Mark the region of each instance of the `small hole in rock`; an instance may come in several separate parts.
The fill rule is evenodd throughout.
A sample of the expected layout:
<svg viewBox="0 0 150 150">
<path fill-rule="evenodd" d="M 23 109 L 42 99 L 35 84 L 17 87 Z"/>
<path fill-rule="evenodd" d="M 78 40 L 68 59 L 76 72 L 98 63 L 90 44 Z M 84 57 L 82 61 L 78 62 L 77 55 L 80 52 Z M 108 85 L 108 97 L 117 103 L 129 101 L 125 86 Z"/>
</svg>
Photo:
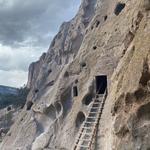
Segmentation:
<svg viewBox="0 0 150 150">
<path fill-rule="evenodd" d="M 82 62 L 81 65 L 82 68 L 86 67 L 86 63 L 84 62 Z"/>
<path fill-rule="evenodd" d="M 125 7 L 125 3 L 118 3 L 116 6 L 115 10 L 114 11 L 115 15 L 117 15 L 118 16 Z"/>
<path fill-rule="evenodd" d="M 74 86 L 73 89 L 73 96 L 76 97 L 78 96 L 78 91 L 77 86 Z"/>
<path fill-rule="evenodd" d="M 105 16 L 104 17 L 104 21 L 106 21 L 108 17 L 107 15 Z"/>
<path fill-rule="evenodd" d="M 48 73 L 49 75 L 52 71 L 50 68 L 48 71 Z"/>
<path fill-rule="evenodd" d="M 67 70 L 64 74 L 65 79 L 66 78 L 69 77 L 69 74 Z"/>
<path fill-rule="evenodd" d="M 32 101 L 28 101 L 27 104 L 27 110 L 30 110 L 33 104 L 33 102 Z"/>
<path fill-rule="evenodd" d="M 37 89 L 35 89 L 35 93 L 38 93 L 40 91 Z"/>
<path fill-rule="evenodd" d="M 83 99 L 82 103 L 86 105 L 89 105 L 92 101 L 93 96 L 90 92 L 90 94 L 87 94 Z"/>
<path fill-rule="evenodd" d="M 77 115 L 76 122 L 76 127 L 78 127 L 79 128 L 84 121 L 85 119 L 85 114 L 83 112 L 79 112 Z"/>
<path fill-rule="evenodd" d="M 78 83 L 78 79 L 76 79 L 75 82 L 76 85 Z"/>
<path fill-rule="evenodd" d="M 97 20 L 96 23 L 96 29 L 99 25 L 100 23 L 101 22 Z"/>
<path fill-rule="evenodd" d="M 97 46 L 93 46 L 93 49 L 96 50 L 97 48 Z"/>
<path fill-rule="evenodd" d="M 150 76 L 148 63 L 146 59 L 143 64 L 143 70 L 142 75 L 140 80 L 140 84 L 143 86 L 146 86 L 149 80 L 150 80 Z"/>
</svg>

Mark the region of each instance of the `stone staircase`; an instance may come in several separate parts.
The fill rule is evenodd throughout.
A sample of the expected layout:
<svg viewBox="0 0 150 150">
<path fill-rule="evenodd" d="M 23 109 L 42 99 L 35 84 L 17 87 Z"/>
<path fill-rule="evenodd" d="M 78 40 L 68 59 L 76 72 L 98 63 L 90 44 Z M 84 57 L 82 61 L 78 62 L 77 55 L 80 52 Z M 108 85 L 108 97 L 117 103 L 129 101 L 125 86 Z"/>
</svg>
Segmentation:
<svg viewBox="0 0 150 150">
<path fill-rule="evenodd" d="M 107 94 L 107 91 L 105 91 L 105 93 L 100 95 L 96 94 L 96 95 L 90 109 L 89 113 L 84 122 L 81 126 L 78 133 L 77 139 L 75 140 L 75 144 L 72 150 L 93 150 L 94 148 L 96 137 L 96 135 L 98 128 L 99 123 L 102 113 L 106 98 Z"/>
</svg>

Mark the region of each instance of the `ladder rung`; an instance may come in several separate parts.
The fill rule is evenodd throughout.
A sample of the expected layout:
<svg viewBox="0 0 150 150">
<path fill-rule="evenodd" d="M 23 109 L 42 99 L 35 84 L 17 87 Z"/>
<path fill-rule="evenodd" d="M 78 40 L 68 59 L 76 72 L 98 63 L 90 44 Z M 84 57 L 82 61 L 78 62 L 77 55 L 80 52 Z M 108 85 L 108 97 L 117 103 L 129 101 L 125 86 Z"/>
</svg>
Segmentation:
<svg viewBox="0 0 150 150">
<path fill-rule="evenodd" d="M 81 139 L 77 138 L 79 139 L 76 140 L 87 141 L 91 140 L 90 137 L 86 137 L 86 140 L 85 138 Z"/>
<path fill-rule="evenodd" d="M 83 129 L 92 129 L 92 127 L 83 127 Z"/>
<path fill-rule="evenodd" d="M 93 121 L 95 122 L 85 122 L 85 124 L 96 124 L 98 122 Z"/>
<path fill-rule="evenodd" d="M 101 112 L 101 111 L 94 109 L 90 112 L 93 113 L 97 114 Z"/>
<path fill-rule="evenodd" d="M 83 135 L 87 135 L 91 136 L 92 135 L 92 131 L 91 133 L 83 133 Z"/>
<path fill-rule="evenodd" d="M 89 148 L 88 144 L 87 146 L 83 145 L 77 145 L 77 147 L 88 148 Z"/>
<path fill-rule="evenodd" d="M 95 116 L 97 117 L 87 117 L 87 119 L 97 119 L 99 117 Z"/>
<path fill-rule="evenodd" d="M 91 112 L 88 114 L 96 114 L 100 112 L 98 112 Z"/>
<path fill-rule="evenodd" d="M 92 109 L 97 109 L 101 107 L 93 106 Z"/>
<path fill-rule="evenodd" d="M 93 105 L 96 104 L 102 104 L 99 102 L 94 102 Z"/>
<path fill-rule="evenodd" d="M 98 104 L 92 104 L 94 105 L 90 108 L 96 107 L 100 107 L 100 105 Z"/>
<path fill-rule="evenodd" d="M 86 139 L 81 139 L 79 138 L 76 140 L 81 141 L 90 141 L 92 139 L 90 137 Z M 76 142 L 76 144 L 77 144 L 77 143 Z"/>
<path fill-rule="evenodd" d="M 81 139 L 81 141 L 91 141 L 91 139 Z"/>
<path fill-rule="evenodd" d="M 90 109 L 98 109 L 100 107 L 93 107 Z"/>
</svg>

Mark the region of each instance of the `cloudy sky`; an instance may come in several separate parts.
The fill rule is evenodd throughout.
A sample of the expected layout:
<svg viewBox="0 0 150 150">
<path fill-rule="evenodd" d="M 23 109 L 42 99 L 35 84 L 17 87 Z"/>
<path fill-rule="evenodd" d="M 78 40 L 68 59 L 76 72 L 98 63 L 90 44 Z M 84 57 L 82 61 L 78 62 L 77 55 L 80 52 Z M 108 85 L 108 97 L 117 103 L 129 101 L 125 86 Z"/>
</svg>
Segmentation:
<svg viewBox="0 0 150 150">
<path fill-rule="evenodd" d="M 47 51 L 51 41 L 54 36 L 58 31 L 59 27 L 63 21 L 67 21 L 71 19 L 76 13 L 78 9 L 80 4 L 80 0 L 0 0 L 0 85 L 5 85 L 19 87 L 26 83 L 27 79 L 27 74 L 29 64 L 34 61 L 38 59 L 42 53 L 42 52 Z"/>
</svg>

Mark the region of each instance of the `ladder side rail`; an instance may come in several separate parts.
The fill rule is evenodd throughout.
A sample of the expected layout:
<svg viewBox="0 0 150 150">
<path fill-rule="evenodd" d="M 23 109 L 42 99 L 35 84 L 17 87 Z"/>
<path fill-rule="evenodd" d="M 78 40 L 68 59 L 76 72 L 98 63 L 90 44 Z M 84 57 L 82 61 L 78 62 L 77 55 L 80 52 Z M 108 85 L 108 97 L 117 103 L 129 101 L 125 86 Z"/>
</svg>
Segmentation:
<svg viewBox="0 0 150 150">
<path fill-rule="evenodd" d="M 97 100 L 98 93 L 96 93 L 95 96 L 93 103 L 89 111 L 88 115 L 85 120 L 82 124 L 79 131 L 77 138 L 75 141 L 76 141 L 75 144 L 74 150 L 76 150 L 82 136 L 82 132 L 83 134 L 85 124 L 91 111 L 95 101 Z M 105 98 L 107 91 L 106 89 L 105 92 L 106 93 L 104 93 L 101 101 L 99 102 L 103 104 L 101 106 L 100 104 L 98 111 L 99 109 L 98 113 L 99 111 L 98 115 L 98 119 L 96 119 L 97 123 L 92 127 L 94 128 L 91 141 L 90 140 L 90 144 L 93 139 L 93 136 L 96 131 L 96 126 L 98 126 L 99 121 L 100 117 L 99 117 L 101 114 L 102 109 L 100 108 L 103 108 L 104 104 L 103 102 L 106 97 Z"/>
<path fill-rule="evenodd" d="M 92 144 L 92 140 L 93 142 L 95 135 L 96 137 L 96 131 L 98 128 L 99 123 L 102 112 L 102 109 L 100 108 L 103 108 L 104 104 L 103 102 L 105 101 L 107 92 L 105 89 L 105 93 L 103 95 L 102 102 L 101 100 L 102 105 L 100 106 L 99 111 L 98 117 L 97 124 L 95 124 L 95 128 L 93 132 L 92 139 L 91 139 L 89 147 L 90 149 L 91 150 Z"/>
</svg>

